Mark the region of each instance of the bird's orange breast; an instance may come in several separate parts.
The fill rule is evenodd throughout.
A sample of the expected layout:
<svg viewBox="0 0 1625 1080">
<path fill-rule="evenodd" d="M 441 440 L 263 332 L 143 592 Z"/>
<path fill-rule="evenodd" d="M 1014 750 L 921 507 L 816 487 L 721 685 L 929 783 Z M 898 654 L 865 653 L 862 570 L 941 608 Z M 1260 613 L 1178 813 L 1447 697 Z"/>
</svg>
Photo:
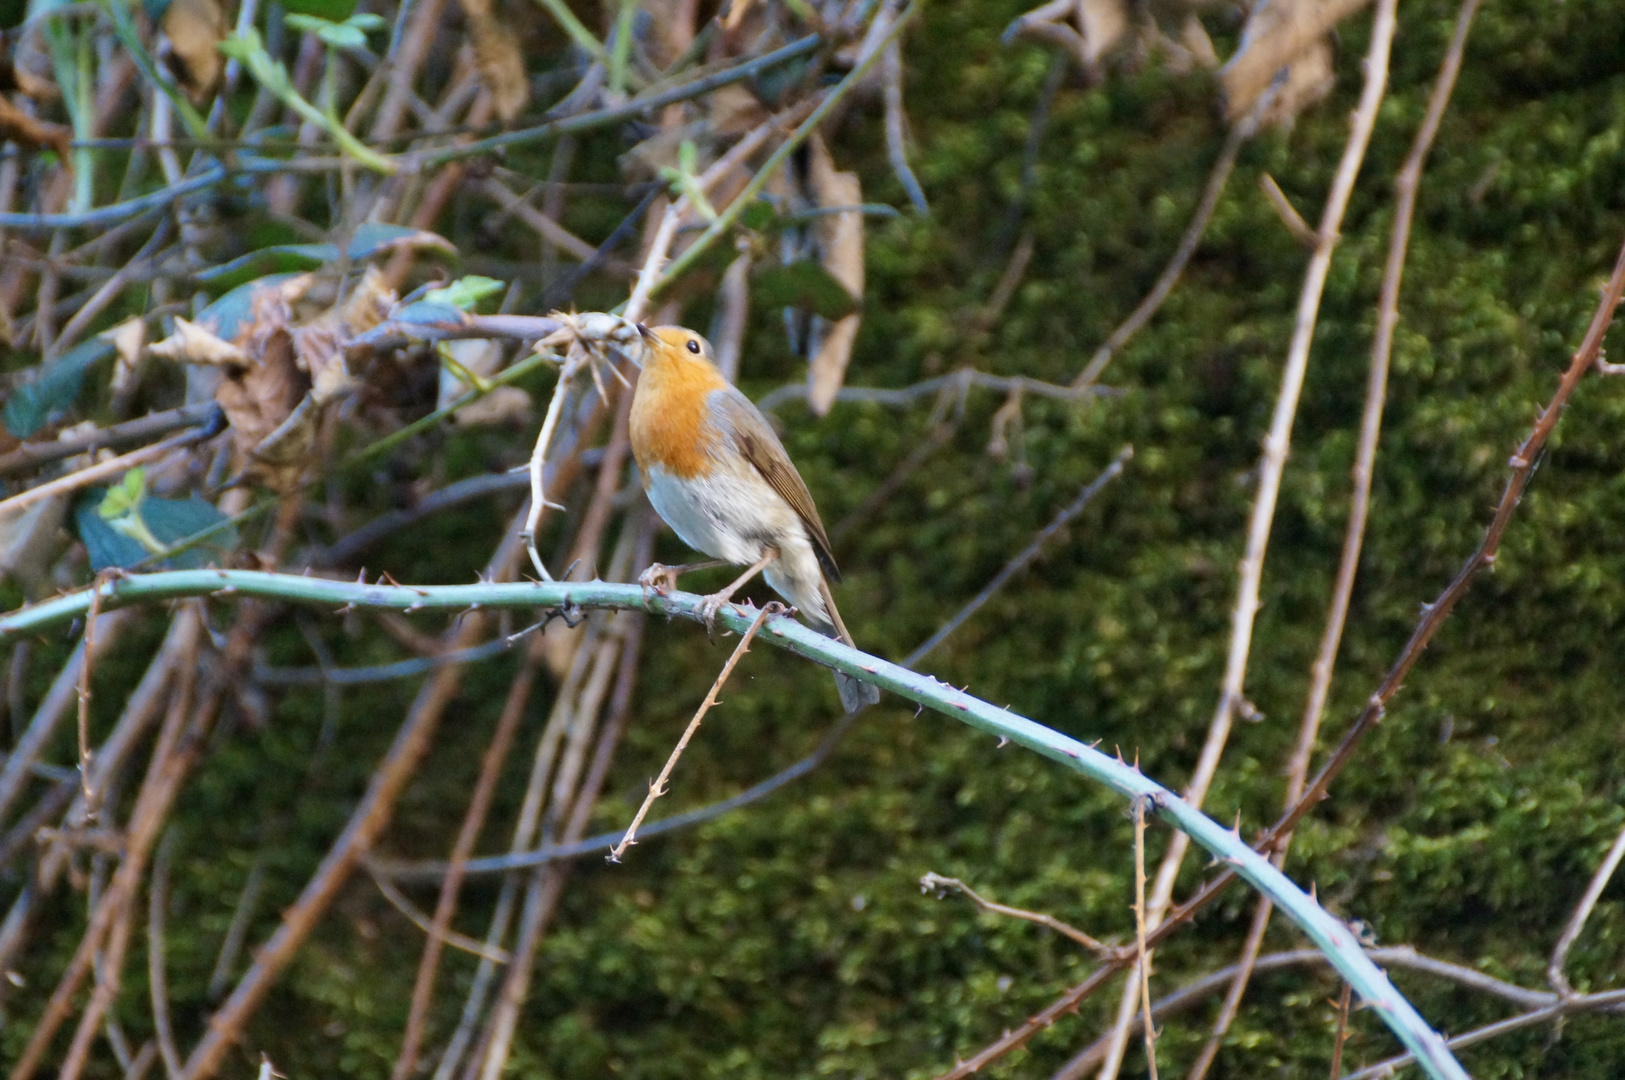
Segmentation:
<svg viewBox="0 0 1625 1080">
<path fill-rule="evenodd" d="M 641 372 L 631 408 L 629 435 L 633 454 L 646 480 L 653 465 L 681 479 L 693 479 L 710 471 L 712 455 L 720 436 L 708 415 L 707 395 L 728 385 L 714 366 L 702 360 L 690 360 L 666 346 L 651 348 Z"/>
</svg>

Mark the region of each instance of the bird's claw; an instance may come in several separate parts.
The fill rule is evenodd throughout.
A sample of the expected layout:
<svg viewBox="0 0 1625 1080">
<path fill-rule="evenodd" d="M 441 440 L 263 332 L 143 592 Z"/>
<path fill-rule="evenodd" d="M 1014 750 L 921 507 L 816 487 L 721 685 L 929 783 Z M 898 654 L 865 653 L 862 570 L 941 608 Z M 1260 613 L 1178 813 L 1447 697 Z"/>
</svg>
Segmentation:
<svg viewBox="0 0 1625 1080">
<path fill-rule="evenodd" d="M 637 583 L 663 597 L 668 597 L 677 588 L 678 569 L 657 562 L 651 564 L 637 579 Z"/>
<path fill-rule="evenodd" d="M 715 593 L 703 597 L 699 606 L 698 613 L 710 639 L 715 640 L 715 621 L 722 608 L 730 603 L 731 595 L 727 593 Z"/>
</svg>

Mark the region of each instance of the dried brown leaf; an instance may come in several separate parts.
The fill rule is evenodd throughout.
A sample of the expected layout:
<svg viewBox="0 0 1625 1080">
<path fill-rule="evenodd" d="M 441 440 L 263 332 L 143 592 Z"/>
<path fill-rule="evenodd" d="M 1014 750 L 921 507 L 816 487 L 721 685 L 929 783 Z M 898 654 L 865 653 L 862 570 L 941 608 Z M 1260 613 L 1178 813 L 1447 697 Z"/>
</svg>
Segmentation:
<svg viewBox="0 0 1625 1080">
<path fill-rule="evenodd" d="M 228 366 L 242 366 L 250 362 L 247 353 L 236 344 L 221 339 L 210 330 L 178 316 L 174 321 L 174 332 L 163 340 L 150 346 L 149 351 L 152 355 L 182 363 Z"/>
<path fill-rule="evenodd" d="M 0 96 L 0 141 L 13 141 L 22 146 L 33 149 L 51 149 L 57 154 L 64 167 L 71 169 L 71 133 L 68 128 L 52 123 L 41 121 L 29 115 L 4 96 Z"/>
<path fill-rule="evenodd" d="M 98 335 L 101 339 L 112 342 L 118 358 L 109 383 L 115 394 L 126 392 L 133 384 L 136 368 L 145 345 L 146 335 L 145 319 L 140 316 L 134 316 L 122 323 Z"/>
<path fill-rule="evenodd" d="M 296 362 L 311 378 L 311 391 L 318 405 L 325 405 L 346 395 L 359 384 L 348 370 L 343 344 L 347 339 L 377 326 L 386 319 L 397 301 L 397 294 L 388 287 L 384 274 L 375 266 L 369 266 L 359 283 L 347 293 L 342 302 L 329 308 L 292 331 Z"/>
<path fill-rule="evenodd" d="M 214 85 L 223 67 L 224 59 L 218 48 L 227 35 L 226 19 L 217 0 L 172 0 L 164 13 L 161 25 L 169 46 L 161 52 L 165 63 L 194 101 L 200 101 Z"/>
<path fill-rule="evenodd" d="M 752 91 L 742 84 L 735 83 L 720 88 L 712 93 L 709 99 L 711 129 L 717 136 L 731 136 L 740 135 L 752 130 L 769 118 L 770 113 Z"/>
<path fill-rule="evenodd" d="M 1303 67 L 1290 73 L 1268 110 L 1274 120 L 1288 119 L 1323 94 L 1332 64 L 1327 34 L 1339 21 L 1365 6 L 1368 0 L 1272 0 L 1254 7 L 1244 28 L 1241 47 L 1218 73 L 1224 92 L 1227 117 L 1233 122 L 1250 114 L 1258 100 L 1285 66 Z"/>
<path fill-rule="evenodd" d="M 862 213 L 854 209 L 822 215 L 816 219 L 816 230 L 823 266 L 860 303 L 864 292 L 864 246 Z M 826 334 L 809 368 L 809 406 L 816 415 L 826 415 L 843 383 L 861 318 L 856 312 L 839 320 Z M 818 208 L 857 207 L 862 201 L 861 185 L 856 172 L 838 172 L 823 141 L 815 136 L 810 145 L 809 185 Z"/>
<path fill-rule="evenodd" d="M 1087 70 L 1095 71 L 1101 59 L 1111 52 L 1123 40 L 1129 24 L 1129 14 L 1126 0 L 1076 0 L 1076 18 L 1082 40 L 1079 59 Z"/>
<path fill-rule="evenodd" d="M 478 68 L 498 113 L 504 121 L 512 121 L 529 101 L 530 91 L 517 34 L 511 29 L 503 26 L 497 15 L 495 0 L 461 0 Z"/>
<path fill-rule="evenodd" d="M 41 499 L 20 509 L 0 511 L 0 579 L 13 578 L 30 598 L 40 598 L 56 590 L 49 577 L 49 570 L 62 554 L 63 544 L 59 534 L 73 495 L 62 494 Z"/>
</svg>

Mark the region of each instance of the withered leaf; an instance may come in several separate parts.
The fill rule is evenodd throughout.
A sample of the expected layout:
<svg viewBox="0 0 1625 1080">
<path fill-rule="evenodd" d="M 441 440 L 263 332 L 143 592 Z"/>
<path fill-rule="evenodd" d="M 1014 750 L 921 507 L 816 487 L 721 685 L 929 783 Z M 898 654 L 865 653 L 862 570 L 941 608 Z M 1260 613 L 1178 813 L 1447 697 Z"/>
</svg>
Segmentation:
<svg viewBox="0 0 1625 1080">
<path fill-rule="evenodd" d="M 242 348 L 215 335 L 211 330 L 177 316 L 174 321 L 174 332 L 167 338 L 150 346 L 149 350 L 153 355 L 183 363 L 238 366 L 247 364 L 250 360 Z"/>
<path fill-rule="evenodd" d="M 861 300 L 864 289 L 864 245 L 862 213 L 856 208 L 862 201 L 861 186 L 856 172 L 838 172 L 823 141 L 815 136 L 811 144 L 809 179 L 814 199 L 821 210 L 847 206 L 854 209 L 821 215 L 816 222 L 822 264 L 855 299 Z M 826 415 L 842 385 L 861 318 L 856 311 L 835 323 L 826 333 L 809 369 L 809 406 L 816 415 Z"/>
<path fill-rule="evenodd" d="M 1329 76 L 1330 51 L 1319 57 L 1317 46 L 1330 50 L 1327 35 L 1339 21 L 1363 7 L 1369 0 L 1269 0 L 1254 7 L 1245 25 L 1240 48 L 1218 73 L 1224 91 L 1227 118 L 1234 122 L 1250 114 L 1259 99 L 1284 67 L 1304 62 L 1306 70 L 1291 73 L 1269 110 L 1273 119 L 1287 119 L 1321 95 L 1313 92 L 1318 87 L 1323 95 L 1326 81 L 1319 73 L 1323 65 Z"/>
<path fill-rule="evenodd" d="M 530 93 L 517 33 L 503 26 L 496 11 L 496 0 L 462 0 L 462 5 L 468 24 L 477 66 L 499 115 L 505 121 L 512 121 L 529 101 Z"/>
<path fill-rule="evenodd" d="M 172 0 L 162 16 L 162 28 L 169 45 L 162 55 L 166 64 L 194 101 L 200 101 L 214 85 L 224 65 L 224 58 L 217 47 L 226 37 L 226 20 L 217 0 Z"/>
<path fill-rule="evenodd" d="M 13 141 L 22 146 L 34 149 L 51 149 L 57 154 L 65 168 L 71 169 L 71 133 L 67 128 L 57 124 L 37 120 L 13 104 L 8 98 L 0 94 L 0 141 Z"/>
</svg>

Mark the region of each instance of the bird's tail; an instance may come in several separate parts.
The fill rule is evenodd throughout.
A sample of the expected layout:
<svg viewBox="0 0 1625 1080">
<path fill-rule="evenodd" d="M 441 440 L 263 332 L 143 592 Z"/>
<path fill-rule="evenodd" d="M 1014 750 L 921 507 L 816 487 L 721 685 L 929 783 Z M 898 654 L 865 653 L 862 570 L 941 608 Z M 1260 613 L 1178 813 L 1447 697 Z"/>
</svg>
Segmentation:
<svg viewBox="0 0 1625 1080">
<path fill-rule="evenodd" d="M 839 696 L 847 714 L 852 715 L 879 701 L 879 689 L 845 672 L 837 671 L 835 675 Z M 814 623 L 814 628 L 829 636 L 837 638 L 850 647 L 857 648 L 840 615 L 827 583 L 820 574 L 819 588 L 830 622 L 822 624 Z"/>
</svg>

